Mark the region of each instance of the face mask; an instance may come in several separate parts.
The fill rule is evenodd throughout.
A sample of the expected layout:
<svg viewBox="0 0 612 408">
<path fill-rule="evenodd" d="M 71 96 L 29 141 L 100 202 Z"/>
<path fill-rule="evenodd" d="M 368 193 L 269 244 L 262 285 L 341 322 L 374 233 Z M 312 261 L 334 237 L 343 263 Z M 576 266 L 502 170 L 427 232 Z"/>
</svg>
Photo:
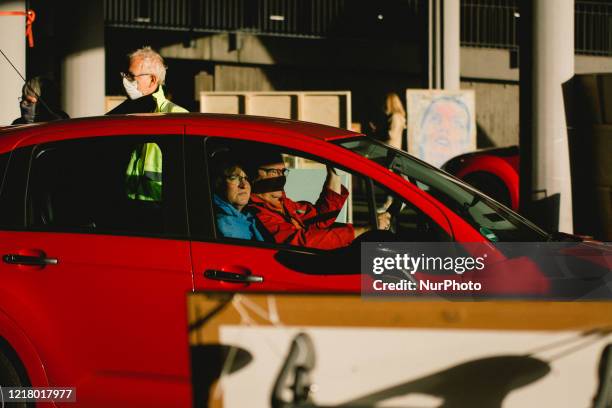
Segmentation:
<svg viewBox="0 0 612 408">
<path fill-rule="evenodd" d="M 24 103 L 20 104 L 21 115 L 24 120 L 28 123 L 33 123 L 35 119 L 36 114 L 35 112 L 36 108 L 36 104 L 35 103 L 29 104 L 22 104 Z"/>
<path fill-rule="evenodd" d="M 286 176 L 280 176 L 282 177 L 266 178 L 253 181 L 252 186 L 252 192 L 256 194 L 272 192 L 279 191 L 283 191 L 286 181 Z"/>
<path fill-rule="evenodd" d="M 123 78 L 123 84 L 126 92 L 129 98 L 133 100 L 139 98 L 143 96 L 143 94 L 137 87 L 137 83 L 134 79 L 134 81 L 130 81 L 126 78 Z"/>
</svg>

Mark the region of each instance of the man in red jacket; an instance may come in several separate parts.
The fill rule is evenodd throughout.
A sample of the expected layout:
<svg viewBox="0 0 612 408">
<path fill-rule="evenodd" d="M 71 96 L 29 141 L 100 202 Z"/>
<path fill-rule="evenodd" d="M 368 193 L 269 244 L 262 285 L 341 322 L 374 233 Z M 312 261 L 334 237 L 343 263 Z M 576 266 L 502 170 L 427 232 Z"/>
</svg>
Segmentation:
<svg viewBox="0 0 612 408">
<path fill-rule="evenodd" d="M 288 198 L 284 191 L 284 187 L 288 170 L 285 166 L 280 152 L 258 152 L 254 160 L 252 171 L 253 184 L 249 210 L 254 213 L 270 235 L 274 238 L 275 242 L 299 246 L 322 249 L 333 249 L 349 245 L 355 238 L 372 228 L 368 226 L 364 227 L 357 227 L 350 224 L 336 224 L 335 221 L 349 194 L 348 190 L 341 184 L 340 178 L 333 168 L 327 166 L 327 176 L 320 195 L 315 205 L 304 201 L 296 202 Z M 388 213 L 378 214 L 378 229 L 388 229 L 390 224 L 390 217 Z"/>
</svg>

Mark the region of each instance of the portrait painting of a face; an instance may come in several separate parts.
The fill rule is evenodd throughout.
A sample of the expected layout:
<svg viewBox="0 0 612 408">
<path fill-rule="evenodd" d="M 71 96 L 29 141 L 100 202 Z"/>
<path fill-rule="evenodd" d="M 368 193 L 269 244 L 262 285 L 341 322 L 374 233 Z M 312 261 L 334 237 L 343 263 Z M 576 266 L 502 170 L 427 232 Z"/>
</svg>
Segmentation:
<svg viewBox="0 0 612 408">
<path fill-rule="evenodd" d="M 439 167 L 451 158 L 459 154 L 471 151 L 476 149 L 476 135 L 474 111 L 474 92 L 468 90 L 456 92 L 451 92 L 435 90 L 407 90 L 409 152 L 421 159 L 435 166 Z"/>
</svg>

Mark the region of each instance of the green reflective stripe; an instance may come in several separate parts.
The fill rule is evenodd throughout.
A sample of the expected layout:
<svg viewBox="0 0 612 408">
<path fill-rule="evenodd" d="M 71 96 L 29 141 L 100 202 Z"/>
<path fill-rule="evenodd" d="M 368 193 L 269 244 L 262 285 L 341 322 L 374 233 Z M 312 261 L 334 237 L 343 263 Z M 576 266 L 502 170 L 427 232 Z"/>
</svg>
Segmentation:
<svg viewBox="0 0 612 408">
<path fill-rule="evenodd" d="M 162 173 L 160 172 L 144 171 L 144 176 L 148 179 L 157 182 L 161 183 L 162 181 Z"/>
<path fill-rule="evenodd" d="M 146 143 L 137 148 L 132 152 L 126 172 L 126 191 L 128 198 L 132 199 L 152 201 L 161 201 L 162 197 L 162 151 L 156 143 Z"/>
<path fill-rule="evenodd" d="M 160 86 L 157 91 L 153 95 L 156 102 L 156 112 L 171 113 L 184 113 L 189 112 L 182 107 L 175 104 L 167 99 L 166 98 L 162 86 Z"/>
<path fill-rule="evenodd" d="M 156 143 L 146 143 L 137 147 L 132 153 L 126 172 L 126 194 L 131 199 L 154 201 L 161 201 L 162 197 L 162 151 Z M 187 112 L 187 110 L 173 103 L 166 98 L 162 86 L 159 86 L 158 90 L 152 95 L 156 103 L 156 112 L 163 112 L 167 113 L 180 112 Z"/>
<path fill-rule="evenodd" d="M 129 176 L 126 181 L 127 189 L 128 193 L 127 194 L 128 198 L 132 199 L 150 201 L 161 201 L 162 195 L 162 183 L 145 179 L 139 176 Z"/>
</svg>

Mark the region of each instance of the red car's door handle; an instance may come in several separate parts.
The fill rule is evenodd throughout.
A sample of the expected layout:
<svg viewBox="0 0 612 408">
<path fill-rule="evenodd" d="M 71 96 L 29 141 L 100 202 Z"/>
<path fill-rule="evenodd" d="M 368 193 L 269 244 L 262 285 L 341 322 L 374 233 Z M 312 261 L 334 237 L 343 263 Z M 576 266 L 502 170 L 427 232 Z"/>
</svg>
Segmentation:
<svg viewBox="0 0 612 408">
<path fill-rule="evenodd" d="M 238 283 L 262 283 L 264 279 L 262 276 L 250 275 L 239 273 L 222 271 L 218 270 L 207 270 L 203 273 L 205 277 L 211 279 L 229 282 Z"/>
<path fill-rule="evenodd" d="M 58 264 L 58 260 L 55 258 L 49 258 L 41 256 L 32 256 L 13 254 L 4 254 L 3 257 L 3 261 L 8 264 L 26 265 L 35 266 L 39 266 L 54 265 Z"/>
</svg>

